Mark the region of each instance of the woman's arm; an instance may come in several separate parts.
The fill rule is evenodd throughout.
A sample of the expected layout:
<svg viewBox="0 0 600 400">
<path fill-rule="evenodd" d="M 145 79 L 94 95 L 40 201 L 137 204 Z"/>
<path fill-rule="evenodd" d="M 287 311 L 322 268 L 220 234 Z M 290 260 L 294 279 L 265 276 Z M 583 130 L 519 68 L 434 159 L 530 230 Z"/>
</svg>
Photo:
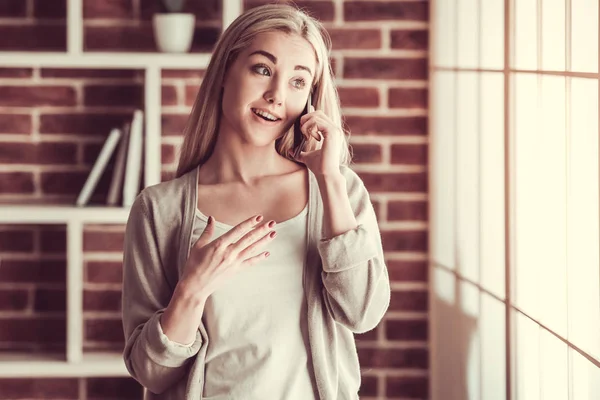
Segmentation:
<svg viewBox="0 0 600 400">
<path fill-rule="evenodd" d="M 356 228 L 358 225 L 348 197 L 346 178 L 340 173 L 316 175 L 317 180 L 324 206 L 324 216 L 323 225 L 325 238 L 330 238 L 344 233 Z"/>
<path fill-rule="evenodd" d="M 190 346 L 194 343 L 199 324 L 203 313 L 206 297 L 192 288 L 183 280 L 177 284 L 172 298 L 160 319 L 160 323 L 164 334 L 172 341 Z"/>
<path fill-rule="evenodd" d="M 317 245 L 323 264 L 322 280 L 324 285 L 323 295 L 330 314 L 336 321 L 356 333 L 366 332 L 374 328 L 380 321 L 389 306 L 390 296 L 389 276 L 385 265 L 380 233 L 375 213 L 367 191 L 358 175 L 348 167 L 342 167 L 339 175 L 317 178 L 324 206 L 323 227 L 324 238 Z"/>
<path fill-rule="evenodd" d="M 187 373 L 187 361 L 198 353 L 202 343 L 197 327 L 200 320 L 199 308 L 185 307 L 185 297 L 178 295 L 184 291 L 177 289 L 178 297 L 173 296 L 171 287 L 167 282 L 162 263 L 156 231 L 146 205 L 143 191 L 132 205 L 126 228 L 124 244 L 123 267 L 122 318 L 126 343 L 123 355 L 128 372 L 143 386 L 154 393 L 161 393 L 178 381 Z M 180 311 L 188 315 L 195 314 L 195 318 L 187 320 L 185 343 L 193 341 L 192 345 L 186 346 L 170 340 L 161 327 L 161 319 L 166 314 L 166 319 L 178 325 L 180 321 L 174 321 L 170 316 Z M 180 337 L 175 332 L 174 337 Z"/>
</svg>

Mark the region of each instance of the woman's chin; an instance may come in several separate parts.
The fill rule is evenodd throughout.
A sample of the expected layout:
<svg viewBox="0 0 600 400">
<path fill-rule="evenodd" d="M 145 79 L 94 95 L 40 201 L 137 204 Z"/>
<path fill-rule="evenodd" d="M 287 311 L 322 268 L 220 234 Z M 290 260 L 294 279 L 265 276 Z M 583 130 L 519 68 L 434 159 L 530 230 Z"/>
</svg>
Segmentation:
<svg viewBox="0 0 600 400">
<path fill-rule="evenodd" d="M 246 129 L 245 136 L 245 140 L 246 144 L 261 148 L 273 145 L 278 136 L 278 135 L 268 133 L 263 130 L 258 129 L 254 128 Z"/>
<path fill-rule="evenodd" d="M 271 145 L 278 139 L 284 136 L 287 130 L 282 131 L 282 127 L 279 127 L 279 129 L 266 129 L 263 127 L 259 127 L 252 125 L 247 126 L 245 130 L 245 137 L 247 142 L 259 147 Z"/>
</svg>

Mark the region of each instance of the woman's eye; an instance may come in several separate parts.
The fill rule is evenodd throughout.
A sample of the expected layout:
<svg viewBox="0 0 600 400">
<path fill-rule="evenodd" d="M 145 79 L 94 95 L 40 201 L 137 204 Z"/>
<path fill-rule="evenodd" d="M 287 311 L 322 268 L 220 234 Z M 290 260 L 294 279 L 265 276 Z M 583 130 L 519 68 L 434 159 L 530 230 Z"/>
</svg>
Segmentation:
<svg viewBox="0 0 600 400">
<path fill-rule="evenodd" d="M 253 68 L 255 72 L 259 73 L 258 74 L 267 76 L 270 75 L 270 72 L 268 68 L 264 65 L 258 65 Z"/>
<path fill-rule="evenodd" d="M 299 89 L 301 89 L 305 87 L 306 83 L 304 79 L 296 79 L 294 82 L 294 86 Z"/>
</svg>

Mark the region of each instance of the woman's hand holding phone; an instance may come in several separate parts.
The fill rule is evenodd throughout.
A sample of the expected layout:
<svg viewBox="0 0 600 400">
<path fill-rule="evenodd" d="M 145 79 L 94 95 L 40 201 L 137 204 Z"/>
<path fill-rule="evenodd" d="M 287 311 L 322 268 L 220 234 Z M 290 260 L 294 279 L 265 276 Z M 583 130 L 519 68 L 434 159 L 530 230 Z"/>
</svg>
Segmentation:
<svg viewBox="0 0 600 400">
<path fill-rule="evenodd" d="M 315 175 L 322 176 L 340 172 L 339 168 L 342 146 L 345 142 L 343 136 L 344 134 L 341 128 L 336 126 L 331 119 L 320 110 L 316 110 L 309 100 L 309 111 L 300 117 L 300 127 L 299 132 L 306 141 L 312 139 L 323 142 L 321 148 L 313 151 L 302 151 L 302 148 L 296 148 L 296 152 L 290 151 L 289 155 L 295 160 L 304 163 Z"/>
</svg>

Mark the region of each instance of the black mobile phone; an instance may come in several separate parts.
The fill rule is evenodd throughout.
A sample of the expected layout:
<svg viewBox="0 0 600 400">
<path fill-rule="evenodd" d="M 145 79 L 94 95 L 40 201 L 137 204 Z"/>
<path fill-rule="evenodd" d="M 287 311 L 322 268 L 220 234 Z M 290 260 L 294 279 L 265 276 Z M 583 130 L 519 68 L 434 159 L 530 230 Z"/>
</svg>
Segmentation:
<svg viewBox="0 0 600 400">
<path fill-rule="evenodd" d="M 300 129 L 300 120 L 302 116 L 306 115 L 309 111 L 312 104 L 312 96 L 310 92 L 309 94 L 307 102 L 303 111 L 294 124 L 294 146 L 293 155 L 296 159 L 300 154 L 300 152 L 304 150 L 304 147 L 306 140 L 305 136 L 302 133 Z"/>
</svg>

